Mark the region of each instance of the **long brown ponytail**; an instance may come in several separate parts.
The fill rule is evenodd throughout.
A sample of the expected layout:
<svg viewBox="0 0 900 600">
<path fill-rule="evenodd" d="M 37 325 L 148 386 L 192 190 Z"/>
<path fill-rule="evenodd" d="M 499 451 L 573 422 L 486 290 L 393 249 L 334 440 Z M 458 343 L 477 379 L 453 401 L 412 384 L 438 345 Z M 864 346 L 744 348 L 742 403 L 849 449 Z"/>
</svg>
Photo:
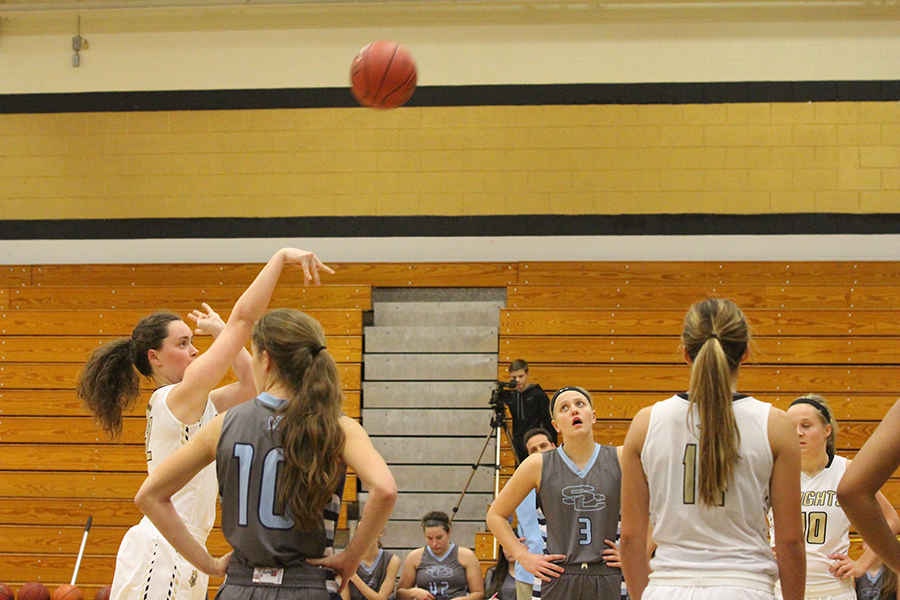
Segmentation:
<svg viewBox="0 0 900 600">
<path fill-rule="evenodd" d="M 314 529 L 321 520 L 323 510 L 332 497 L 342 477 L 341 458 L 345 437 L 339 423 L 342 400 L 337 366 L 325 347 L 325 338 L 321 325 L 314 319 L 295 309 L 278 309 L 266 313 L 256 324 L 252 337 L 255 353 L 267 352 L 275 364 L 278 380 L 289 388 L 291 396 L 279 412 L 282 416 L 278 430 L 285 461 L 280 470 L 277 500 L 301 529 Z"/>
<path fill-rule="evenodd" d="M 698 458 L 698 490 L 701 503 L 710 506 L 720 505 L 724 494 L 733 478 L 736 463 L 739 458 L 740 437 L 732 407 L 732 383 L 749 343 L 749 331 L 743 313 L 732 301 L 721 299 L 708 299 L 694 304 L 685 318 L 681 340 L 692 363 L 689 400 L 699 413 L 700 423 Z"/>
<path fill-rule="evenodd" d="M 138 373 L 150 378 L 153 374 L 148 355 L 149 349 L 159 350 L 168 334 L 169 322 L 181 320 L 177 315 L 167 312 L 159 312 L 142 319 L 134 328 L 131 337 L 113 341 L 95 350 L 79 374 L 76 393 L 110 438 L 120 438 L 123 427 L 123 412 L 134 407 L 140 396 L 140 379 Z"/>
</svg>

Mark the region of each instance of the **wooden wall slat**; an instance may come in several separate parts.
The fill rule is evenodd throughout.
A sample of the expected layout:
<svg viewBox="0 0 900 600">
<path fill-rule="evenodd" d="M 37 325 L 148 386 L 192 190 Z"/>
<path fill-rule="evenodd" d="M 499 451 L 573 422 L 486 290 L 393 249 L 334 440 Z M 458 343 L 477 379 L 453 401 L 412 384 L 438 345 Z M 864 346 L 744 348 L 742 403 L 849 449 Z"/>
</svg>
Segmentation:
<svg viewBox="0 0 900 600">
<path fill-rule="evenodd" d="M 120 336 L 82 336 L 7 336 L 0 339 L 0 362 L 46 362 L 83 364 L 94 350 L 103 344 L 118 338 Z M 327 337 L 328 350 L 337 363 L 360 363 L 362 359 L 362 336 L 342 336 L 336 335 Z M 193 341 L 195 347 L 202 352 L 208 349 L 214 339 L 206 336 L 196 336 Z"/>
<path fill-rule="evenodd" d="M 146 453 L 143 445 L 130 444 L 78 445 L 66 443 L 53 443 L 64 440 L 69 436 L 60 438 L 42 433 L 36 443 L 6 444 L 2 453 L 2 468 L 6 470 L 37 471 L 50 470 L 55 471 L 94 472 L 125 472 L 146 473 Z"/>
<path fill-rule="evenodd" d="M 13 286 L 23 286 L 31 284 L 32 276 L 32 266 L 10 266 L 4 265 L 0 267 L 0 286 L 6 287 Z"/>
<path fill-rule="evenodd" d="M 128 528 L 138 523 L 143 516 L 141 512 L 134 503 L 133 498 L 119 499 L 30 498 L 26 503 L 19 498 L 8 498 L 0 497 L 0 524 L 33 526 L 60 527 L 66 526 L 83 528 L 88 516 L 92 516 L 94 524 L 110 527 L 119 527 Z M 346 500 L 342 505 L 339 527 L 346 527 Z M 220 515 L 218 510 L 214 527 L 220 528 Z"/>
<path fill-rule="evenodd" d="M 112 526 L 130 526 L 139 522 L 143 515 L 134 503 L 133 498 L 122 499 L 56 498 L 34 497 L 25 502 L 20 498 L 0 497 L 0 523 L 8 525 L 31 525 L 42 524 L 48 526 L 84 526 L 87 517 L 92 516 L 97 524 Z"/>
<path fill-rule="evenodd" d="M 667 335 L 677 339 L 681 332 L 685 310 L 630 310 L 546 309 L 506 309 L 500 311 L 500 339 L 508 335 L 572 335 L 576 336 L 643 335 Z M 896 311 L 882 310 L 778 310 L 757 309 L 744 311 L 755 336 L 806 336 L 810 337 L 851 335 L 858 336 L 900 336 L 900 320 L 895 319 Z"/>
<path fill-rule="evenodd" d="M 8 498 L 34 498 L 107 499 L 133 499 L 145 477 L 146 473 L 82 473 L 55 471 L 39 472 L 11 471 L 0 471 L 7 488 L 3 495 Z M 350 502 L 356 500 L 356 476 L 348 472 L 343 501 Z"/>
<path fill-rule="evenodd" d="M 227 285 L 248 286 L 263 267 L 263 263 L 235 264 L 178 264 L 92 265 L 41 265 L 32 267 L 32 284 L 36 286 L 82 286 L 87 282 L 97 286 L 152 286 L 161 281 L 180 286 Z M 459 262 L 437 263 L 329 263 L 327 257 L 320 257 L 335 270 L 335 275 L 323 275 L 323 284 L 367 285 L 385 287 L 501 287 L 517 282 L 517 263 L 477 263 Z M 303 275 L 299 269 L 285 269 L 280 280 L 280 285 L 303 285 Z"/>
<path fill-rule="evenodd" d="M 0 416 L 0 441 L 4 444 L 67 444 L 71 450 L 71 445 L 97 445 L 95 449 L 85 448 L 81 449 L 86 455 L 95 452 L 99 455 L 109 452 L 111 458 L 121 451 L 114 448 L 131 446 L 140 448 L 140 463 L 143 464 L 143 454 L 146 420 L 143 415 L 124 418 L 122 436 L 116 440 L 109 440 L 104 432 L 95 422 L 92 415 L 88 415 L 82 409 L 82 415 L 76 416 Z M 345 406 L 355 399 L 355 406 L 347 406 L 346 412 L 352 417 L 352 412 L 359 413 L 359 392 L 345 396 Z M 5 457 L 8 450 L 4 448 L 0 455 Z M 77 460 L 84 461 L 89 459 L 83 457 Z M 0 468 L 6 463 L 0 462 Z M 36 464 L 33 468 L 42 468 Z M 52 467 L 52 461 L 48 461 Z"/>
<path fill-rule="evenodd" d="M 839 430 L 836 440 L 836 447 L 842 454 L 846 451 L 858 451 L 877 426 L 877 423 L 867 422 L 845 422 L 839 424 Z M 599 443 L 617 446 L 623 444 L 631 421 L 624 420 L 598 419 L 593 428 L 595 440 Z M 900 505 L 900 488 L 898 488 L 898 500 L 896 504 Z"/>
<path fill-rule="evenodd" d="M 831 393 L 845 393 L 900 394 L 900 382 L 893 375 L 897 369 L 886 366 L 815 366 L 793 365 L 778 366 L 745 364 L 741 369 L 739 387 L 744 393 L 764 394 L 805 393 L 811 390 L 827 395 Z M 534 369 L 540 371 L 540 383 L 545 389 L 554 390 L 567 385 L 575 385 L 602 392 L 627 391 L 664 391 L 680 392 L 687 385 L 690 375 L 689 366 L 649 365 L 583 365 L 535 364 Z M 505 376 L 506 370 L 502 367 L 498 372 L 498 376 Z"/>
<path fill-rule="evenodd" d="M 26 582 L 37 581 L 43 583 L 51 593 L 61 584 L 70 582 L 77 555 L 50 554 L 0 553 L 0 579 L 18 590 Z M 86 551 L 79 568 L 77 584 L 87 598 L 93 598 L 99 587 L 111 584 L 115 566 L 115 557 L 90 555 Z M 210 577 L 210 589 L 211 595 L 224 582 L 224 578 L 214 578 Z"/>
<path fill-rule="evenodd" d="M 834 393 L 826 396 L 834 412 L 836 419 L 840 422 L 847 420 L 861 420 L 880 421 L 891 407 L 898 399 L 897 395 L 845 394 Z M 628 392 L 601 390 L 589 390 L 593 394 L 595 410 L 599 419 L 631 419 L 640 409 L 666 398 L 667 396 L 658 392 Z M 785 409 L 801 394 L 758 394 L 754 396 L 762 401 L 771 403 L 778 408 Z M 535 381 L 542 383 L 540 370 L 534 370 Z M 688 382 L 684 381 L 681 386 L 686 387 Z"/>
<path fill-rule="evenodd" d="M 500 341 L 499 359 L 505 369 L 512 360 L 522 357 L 540 357 L 541 362 L 579 364 L 640 363 L 684 364 L 680 340 L 669 336 L 542 336 L 504 336 Z M 900 347 L 892 337 L 862 337 L 848 336 L 811 338 L 803 337 L 753 337 L 749 364 L 848 364 L 859 365 L 900 364 Z"/>
<path fill-rule="evenodd" d="M 514 308 L 669 309 L 687 310 L 694 302 L 707 297 L 724 297 L 734 301 L 745 310 L 752 308 L 787 309 L 889 309 L 900 304 L 900 287 L 892 285 L 831 285 L 827 284 L 809 285 L 754 285 L 731 283 L 710 285 L 653 285 L 639 284 L 599 285 L 595 284 L 575 285 L 516 285 L 507 287 L 507 308 Z M 11 290 L 10 304 L 14 303 L 16 290 Z"/>
<path fill-rule="evenodd" d="M 81 335 L 130 336 L 135 323 L 147 315 L 147 311 L 123 310 L 30 310 L 8 310 L 0 312 L 0 335 Z M 305 311 L 321 323 L 327 335 L 362 335 L 362 310 L 322 309 Z M 220 312 L 223 318 L 227 318 L 227 313 Z"/>
<path fill-rule="evenodd" d="M 5 363 L 0 365 L 0 387 L 12 389 L 27 389 L 31 387 L 42 389 L 75 389 L 78 375 L 81 369 L 81 364 L 39 363 Z M 361 364 L 337 364 L 343 389 L 350 390 L 361 390 Z M 236 380 L 230 372 L 222 381 L 223 385 Z M 152 383 L 143 378 L 141 382 L 143 388 L 147 389 Z"/>
<path fill-rule="evenodd" d="M 772 261 L 682 261 L 554 262 L 530 261 L 518 263 L 519 283 L 614 284 L 719 284 L 723 283 L 816 285 L 826 282 L 830 284 L 895 284 L 900 282 L 900 262 L 880 261 L 802 261 L 794 262 Z"/>
<path fill-rule="evenodd" d="M 16 552 L 50 555 L 57 554 L 68 554 L 77 556 L 84 533 L 84 523 L 79 526 L 0 525 L 0 539 L 16 540 Z M 114 558 L 123 537 L 130 526 L 104 526 L 94 519 L 84 551 L 94 555 L 105 555 Z M 220 529 L 212 529 L 206 545 L 215 556 L 231 551 Z"/>
<path fill-rule="evenodd" d="M 10 309 L 77 309 L 81 310 L 102 309 L 135 309 L 146 310 L 150 307 L 160 307 L 179 312 L 200 308 L 201 302 L 206 302 L 216 311 L 229 310 L 245 290 L 246 286 L 199 286 L 195 284 L 187 286 L 163 285 L 145 286 L 86 286 L 83 281 L 79 286 L 40 286 L 12 287 L 8 290 L 9 296 L 8 305 Z M 280 285 L 275 288 L 270 307 L 289 307 L 301 309 L 344 309 L 371 310 L 371 285 L 357 285 L 284 286 Z"/>
<path fill-rule="evenodd" d="M 81 401 L 76 398 L 74 390 L 50 390 L 6 389 L 0 388 L 0 425 L 4 417 L 21 416 L 60 416 L 85 417 L 89 416 Z M 349 416 L 357 419 L 360 415 L 360 392 L 356 390 L 343 391 L 344 398 L 343 409 Z M 136 417 L 143 420 L 146 412 L 146 404 L 151 394 L 150 390 L 142 390 L 142 398 L 132 410 L 126 413 L 126 417 Z M 143 431 L 145 420 L 142 425 L 134 427 Z M 130 427 L 126 419 L 126 426 Z"/>
</svg>

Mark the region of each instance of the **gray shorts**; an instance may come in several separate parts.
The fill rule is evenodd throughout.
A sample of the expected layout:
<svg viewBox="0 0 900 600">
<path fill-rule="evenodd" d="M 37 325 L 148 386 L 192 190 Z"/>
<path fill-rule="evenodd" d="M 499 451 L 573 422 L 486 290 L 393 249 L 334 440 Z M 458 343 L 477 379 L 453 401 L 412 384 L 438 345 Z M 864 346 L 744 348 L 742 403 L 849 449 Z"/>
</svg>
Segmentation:
<svg viewBox="0 0 900 600">
<path fill-rule="evenodd" d="M 229 565 L 224 584 L 219 589 L 214 600 L 340 600 L 340 596 L 329 590 L 337 588 L 330 570 L 309 566 L 283 570 L 281 583 L 253 582 L 254 568 L 242 565 Z"/>
<path fill-rule="evenodd" d="M 553 578 L 548 582 L 541 582 L 541 600 L 578 600 L 582 599 L 599 600 L 621 600 L 622 574 L 598 574 L 582 573 L 579 569 L 567 567 L 567 571 L 557 578 Z"/>
</svg>

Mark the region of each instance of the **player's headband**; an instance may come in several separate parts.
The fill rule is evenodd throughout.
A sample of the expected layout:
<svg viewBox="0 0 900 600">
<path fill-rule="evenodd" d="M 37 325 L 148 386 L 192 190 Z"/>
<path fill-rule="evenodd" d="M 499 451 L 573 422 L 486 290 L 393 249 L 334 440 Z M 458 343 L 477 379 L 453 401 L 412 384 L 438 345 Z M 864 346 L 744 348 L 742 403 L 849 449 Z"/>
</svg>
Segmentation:
<svg viewBox="0 0 900 600">
<path fill-rule="evenodd" d="M 580 387 L 576 386 L 566 386 L 556 391 L 552 397 L 550 403 L 550 412 L 552 416 L 554 409 L 555 403 L 558 397 L 563 393 L 569 391 L 574 391 L 580 394 L 586 398 L 593 408 L 593 404 L 589 394 L 586 390 Z"/>
<path fill-rule="evenodd" d="M 440 527 L 446 530 L 449 528 L 449 524 L 445 521 L 440 520 L 436 519 L 429 519 L 422 522 L 423 528 L 436 527 Z"/>
<path fill-rule="evenodd" d="M 789 406 L 793 406 L 799 404 L 807 404 L 812 406 L 818 410 L 825 418 L 826 422 L 831 423 L 831 415 L 828 409 L 822 404 L 814 399 L 805 397 L 801 397 L 793 401 Z"/>
</svg>

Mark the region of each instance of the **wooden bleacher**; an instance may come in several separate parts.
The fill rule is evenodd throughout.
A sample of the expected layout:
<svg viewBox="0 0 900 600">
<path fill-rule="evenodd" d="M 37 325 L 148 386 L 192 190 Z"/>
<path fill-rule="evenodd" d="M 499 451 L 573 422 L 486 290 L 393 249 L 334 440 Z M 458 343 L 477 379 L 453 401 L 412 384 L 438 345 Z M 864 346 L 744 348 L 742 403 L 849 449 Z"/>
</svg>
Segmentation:
<svg viewBox="0 0 900 600">
<path fill-rule="evenodd" d="M 754 335 L 750 361 L 740 370 L 739 389 L 784 409 L 797 396 L 811 391 L 827 396 L 840 423 L 837 441 L 838 453 L 852 458 L 900 395 L 900 381 L 891 376 L 900 362 L 900 321 L 895 310 L 900 303 L 900 264 L 883 262 L 810 263 L 622 262 L 618 263 L 519 263 L 519 283 L 507 287 L 507 309 L 501 312 L 498 377 L 505 380 L 509 363 L 516 358 L 528 359 L 532 376 L 549 393 L 565 385 L 582 385 L 593 392 L 598 420 L 594 430 L 598 442 L 621 445 L 632 417 L 640 409 L 686 388 L 689 378 L 679 339 L 684 314 L 693 302 L 713 295 L 733 299 L 744 309 Z M 900 471 L 885 485 L 883 492 L 895 507 L 900 506 Z M 488 533 L 477 541 L 480 559 L 487 563 L 494 546 Z M 853 553 L 860 552 L 860 540 L 854 539 Z M 512 462 L 506 463 L 504 475 L 512 474 Z"/>
<path fill-rule="evenodd" d="M 16 588 L 29 581 L 41 581 L 51 590 L 70 579 L 88 515 L 94 518 L 77 581 L 87 597 L 112 580 L 116 552 L 124 533 L 142 517 L 132 498 L 147 474 L 144 454 L 145 402 L 152 390 L 142 389 L 143 402 L 126 416 L 123 436 L 110 442 L 73 394 L 79 370 L 94 349 L 112 339 L 128 336 L 137 320 L 154 310 L 167 309 L 183 316 L 206 301 L 224 317 L 262 265 L 245 265 L 239 269 L 226 269 L 239 283 L 229 285 L 211 266 L 212 277 L 203 277 L 203 267 L 160 269 L 158 265 L 128 267 L 15 267 L 0 270 L 0 403 L 0 472 L 6 485 L 0 495 L 0 579 Z M 270 306 L 291 306 L 305 310 L 324 325 L 330 351 L 338 363 L 345 394 L 344 411 L 358 419 L 360 412 L 363 312 L 371 309 L 371 286 L 331 284 L 312 287 L 286 272 L 287 285 L 278 286 Z M 339 527 L 346 528 L 346 503 L 356 499 L 356 479 L 349 475 Z M 209 539 L 210 551 L 222 553 L 228 549 L 217 523 Z M 203 352 L 211 343 L 211 338 L 197 337 L 196 346 Z M 196 283 L 181 286 L 191 273 Z M 213 580 L 213 592 L 222 580 Z M 102 272 L 95 281 L 95 268 Z M 166 280 L 165 286 L 151 284 Z"/>
<path fill-rule="evenodd" d="M 900 264 L 885 262 L 706 262 L 583 262 L 339 264 L 323 287 L 303 287 L 300 273 L 286 272 L 271 304 L 303 308 L 321 320 L 329 337 L 329 348 L 340 364 L 348 414 L 359 418 L 364 311 L 371 310 L 371 287 L 505 287 L 509 301 L 501 316 L 498 378 L 506 379 L 508 362 L 520 357 L 530 361 L 533 378 L 549 391 L 566 384 L 583 384 L 593 391 L 598 415 L 595 437 L 603 443 L 620 444 L 635 411 L 686 387 L 688 378 L 678 339 L 684 314 L 693 301 L 716 295 L 735 299 L 745 310 L 755 335 L 750 363 L 741 370 L 740 389 L 783 408 L 800 393 L 815 391 L 828 397 L 841 423 L 838 439 L 840 453 L 853 457 L 900 393 L 900 382 L 890 376 L 900 361 L 900 284 Z M 95 516 L 78 581 L 88 597 L 111 580 L 116 549 L 123 533 L 141 517 L 132 499 L 146 472 L 143 454 L 144 405 L 127 416 L 123 439 L 110 443 L 74 397 L 74 382 L 81 364 L 96 346 L 129 333 L 139 317 L 163 308 L 184 314 L 206 301 L 223 315 L 259 271 L 261 264 L 171 264 L 167 265 L 49 265 L 0 267 L 0 475 L 6 483 L 0 495 L 0 579 L 16 586 L 35 579 L 51 588 L 70 579 L 86 517 Z M 900 506 L 900 474 L 884 488 L 892 504 Z M 478 536 L 475 549 L 485 562 L 493 546 L 489 536 Z M 210 536 L 212 552 L 225 550 L 219 530 Z M 505 477 L 512 472 L 512 454 L 504 449 Z M 357 488 L 351 480 L 345 500 L 351 500 Z M 205 350 L 210 341 L 200 338 L 196 345 Z"/>
</svg>

